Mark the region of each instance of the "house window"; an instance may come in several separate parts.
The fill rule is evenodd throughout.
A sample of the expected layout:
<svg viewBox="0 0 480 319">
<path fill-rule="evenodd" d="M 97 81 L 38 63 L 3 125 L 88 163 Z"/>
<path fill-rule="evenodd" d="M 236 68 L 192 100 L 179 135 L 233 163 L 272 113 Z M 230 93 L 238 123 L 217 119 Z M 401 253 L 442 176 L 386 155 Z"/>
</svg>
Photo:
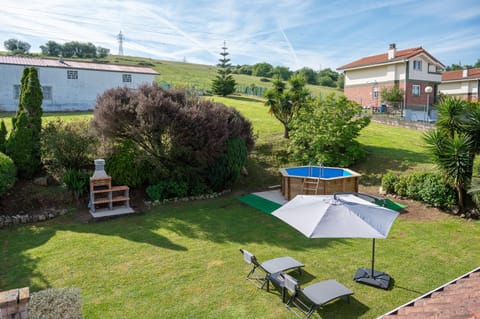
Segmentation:
<svg viewBox="0 0 480 319">
<path fill-rule="evenodd" d="M 14 85 L 13 89 L 14 91 L 13 90 L 14 94 L 14 99 L 17 99 L 17 101 L 20 97 L 20 85 Z"/>
<path fill-rule="evenodd" d="M 122 77 L 122 79 L 124 83 L 127 82 L 132 82 L 132 78 L 131 74 L 123 74 Z"/>
<path fill-rule="evenodd" d="M 420 96 L 420 85 L 412 85 L 412 96 Z"/>
<path fill-rule="evenodd" d="M 421 71 L 422 69 L 422 61 L 420 60 L 414 60 L 413 63 L 413 69 L 416 70 Z"/>
<path fill-rule="evenodd" d="M 42 86 L 43 99 L 46 100 L 52 100 L 52 87 L 50 86 Z"/>
<path fill-rule="evenodd" d="M 67 79 L 76 79 L 74 80 L 78 79 L 78 71 L 76 70 L 67 70 Z"/>
</svg>

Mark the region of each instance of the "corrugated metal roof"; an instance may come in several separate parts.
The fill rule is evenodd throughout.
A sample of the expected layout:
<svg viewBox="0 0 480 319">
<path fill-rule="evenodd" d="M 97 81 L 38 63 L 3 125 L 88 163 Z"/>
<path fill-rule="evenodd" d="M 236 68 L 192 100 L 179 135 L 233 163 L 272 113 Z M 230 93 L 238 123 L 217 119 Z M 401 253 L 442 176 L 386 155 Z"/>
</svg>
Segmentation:
<svg viewBox="0 0 480 319">
<path fill-rule="evenodd" d="M 157 75 L 161 74 L 156 71 L 148 67 L 138 66 L 123 65 L 103 63 L 86 62 L 73 60 L 65 60 L 62 62 L 58 59 L 26 57 L 16 56 L 0 56 L 0 64 L 5 64 L 29 66 L 48 67 L 56 68 L 77 69 L 117 72 L 136 73 Z"/>
<path fill-rule="evenodd" d="M 376 65 L 377 64 L 396 62 L 404 60 L 409 59 L 422 53 L 426 55 L 431 59 L 442 66 L 444 65 L 435 58 L 424 49 L 421 46 L 416 48 L 412 48 L 403 50 L 398 50 L 395 55 L 395 58 L 391 59 L 388 59 L 388 54 L 386 53 L 370 56 L 365 57 L 345 65 L 336 69 L 338 70 L 342 70 L 364 66 Z"/>
</svg>

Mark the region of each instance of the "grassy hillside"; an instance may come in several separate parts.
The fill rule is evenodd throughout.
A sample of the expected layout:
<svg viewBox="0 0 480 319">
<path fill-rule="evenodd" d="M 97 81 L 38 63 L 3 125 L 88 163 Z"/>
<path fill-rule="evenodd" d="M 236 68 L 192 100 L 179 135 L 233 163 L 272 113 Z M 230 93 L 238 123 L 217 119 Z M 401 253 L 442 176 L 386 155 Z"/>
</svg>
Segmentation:
<svg viewBox="0 0 480 319">
<path fill-rule="evenodd" d="M 135 65 L 147 66 L 152 68 L 162 74 L 156 80 L 159 82 L 166 82 L 171 84 L 176 87 L 193 87 L 206 90 L 211 88 L 211 81 L 216 77 L 216 66 L 212 65 L 192 64 L 192 63 L 168 61 L 158 60 L 149 58 L 128 56 L 109 55 L 105 58 L 99 59 L 93 59 L 94 62 L 99 62 L 116 64 Z M 236 75 L 235 73 L 234 77 L 238 85 L 243 86 L 249 86 L 253 84 L 258 87 L 271 87 L 271 82 L 262 82 L 259 77 L 244 75 Z M 314 85 L 306 85 L 315 97 L 319 94 L 327 94 L 333 92 L 338 94 L 342 92 L 333 88 Z M 82 61 L 92 62 L 92 59 L 77 59 Z M 8 52 L 4 52 L 0 51 L 0 55 L 8 55 Z M 33 56 L 41 56 L 38 53 Z"/>
<path fill-rule="evenodd" d="M 160 82 L 167 82 L 177 86 L 182 86 L 189 87 L 194 86 L 198 88 L 208 89 L 211 85 L 211 81 L 215 78 L 216 72 L 216 67 L 212 65 L 205 65 L 182 62 L 164 61 L 146 58 L 110 55 L 106 59 L 101 59 L 111 63 L 115 63 L 133 65 L 141 65 L 150 66 L 161 74 L 156 80 Z M 262 82 L 259 77 L 244 75 L 239 75 L 235 74 L 234 77 L 238 85 L 249 86 L 253 84 L 258 87 L 271 87 L 271 82 Z M 337 93 L 341 92 L 333 88 L 314 85 L 307 85 L 308 89 L 315 95 L 322 94 L 333 92 Z"/>
</svg>

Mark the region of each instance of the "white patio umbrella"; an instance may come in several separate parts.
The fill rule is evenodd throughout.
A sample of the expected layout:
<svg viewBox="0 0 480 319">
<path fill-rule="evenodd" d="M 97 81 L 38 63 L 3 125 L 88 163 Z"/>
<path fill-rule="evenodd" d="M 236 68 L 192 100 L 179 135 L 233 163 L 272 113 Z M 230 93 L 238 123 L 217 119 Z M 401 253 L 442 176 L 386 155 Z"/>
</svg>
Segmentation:
<svg viewBox="0 0 480 319">
<path fill-rule="evenodd" d="M 374 270 L 374 251 L 376 238 L 386 238 L 395 219 L 400 213 L 377 205 L 351 194 L 338 193 L 334 195 L 298 195 L 288 203 L 276 210 L 272 214 L 296 229 L 309 238 L 372 238 L 372 269 L 362 268 L 358 269 L 354 277 L 356 281 L 387 289 L 390 282 L 390 276 L 383 272 Z"/>
</svg>

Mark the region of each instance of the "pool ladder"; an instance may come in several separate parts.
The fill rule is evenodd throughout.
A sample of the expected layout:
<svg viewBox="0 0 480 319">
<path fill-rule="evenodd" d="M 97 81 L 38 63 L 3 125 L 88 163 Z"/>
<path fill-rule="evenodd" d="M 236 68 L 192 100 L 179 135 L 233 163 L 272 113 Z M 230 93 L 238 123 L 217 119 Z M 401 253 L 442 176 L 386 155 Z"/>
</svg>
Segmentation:
<svg viewBox="0 0 480 319">
<path fill-rule="evenodd" d="M 303 194 L 310 195 L 317 195 L 318 193 L 318 191 L 320 179 L 316 178 L 304 178 L 303 181 Z"/>
</svg>

